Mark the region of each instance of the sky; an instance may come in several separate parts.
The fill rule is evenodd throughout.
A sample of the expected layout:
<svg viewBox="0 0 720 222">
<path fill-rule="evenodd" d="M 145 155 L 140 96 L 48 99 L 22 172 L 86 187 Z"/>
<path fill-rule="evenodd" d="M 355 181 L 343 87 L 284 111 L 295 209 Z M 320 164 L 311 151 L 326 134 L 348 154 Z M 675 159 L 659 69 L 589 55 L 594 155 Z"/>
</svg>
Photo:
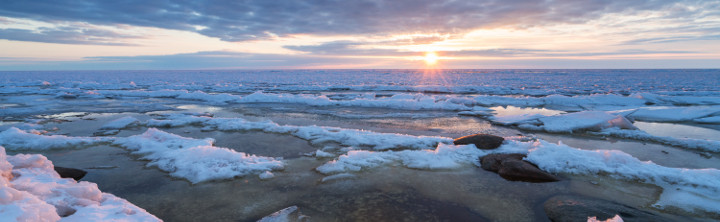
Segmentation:
<svg viewBox="0 0 720 222">
<path fill-rule="evenodd" d="M 469 68 L 489 69 L 556 68 L 720 68 L 720 0 L 647 0 L 320 0 L 273 1 L 269 0 L 120 0 L 106 1 L 72 0 L 0 0 L 0 71 L 19 70 L 144 70 L 167 69 L 378 69 Z"/>
</svg>

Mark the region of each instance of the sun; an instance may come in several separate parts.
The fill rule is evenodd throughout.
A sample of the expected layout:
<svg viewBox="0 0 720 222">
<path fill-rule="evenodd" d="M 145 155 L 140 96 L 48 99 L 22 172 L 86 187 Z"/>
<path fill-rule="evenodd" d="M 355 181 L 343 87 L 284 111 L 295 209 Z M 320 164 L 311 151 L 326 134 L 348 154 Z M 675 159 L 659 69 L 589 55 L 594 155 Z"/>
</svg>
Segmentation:
<svg viewBox="0 0 720 222">
<path fill-rule="evenodd" d="M 439 58 L 437 54 L 436 53 L 431 51 L 432 52 L 426 52 L 425 55 L 424 60 L 427 66 L 428 65 L 435 65 L 438 61 Z"/>
</svg>

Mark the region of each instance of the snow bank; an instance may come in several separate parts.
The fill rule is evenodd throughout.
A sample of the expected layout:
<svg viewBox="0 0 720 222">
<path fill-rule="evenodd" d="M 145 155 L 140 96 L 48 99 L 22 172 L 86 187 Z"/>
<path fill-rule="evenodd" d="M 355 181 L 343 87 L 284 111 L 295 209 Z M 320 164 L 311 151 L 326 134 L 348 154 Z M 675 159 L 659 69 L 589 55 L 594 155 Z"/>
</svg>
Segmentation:
<svg viewBox="0 0 720 222">
<path fill-rule="evenodd" d="M 192 184 L 210 180 L 226 179 L 253 174 L 260 175 L 267 171 L 282 170 L 284 166 L 283 162 L 274 158 L 251 155 L 226 148 L 213 146 L 214 139 L 196 139 L 183 137 L 151 128 L 142 134 L 123 138 L 116 138 L 114 143 L 130 150 L 135 154 L 142 155 L 142 159 L 150 160 L 148 166 L 156 166 L 160 169 L 168 172 L 173 176 L 188 179 Z"/>
<path fill-rule="evenodd" d="M 109 141 L 109 138 L 85 137 L 70 137 L 62 135 L 42 135 L 37 131 L 31 131 L 27 132 L 14 127 L 12 127 L 0 133 L 0 145 L 5 146 L 9 149 L 19 150 L 24 149 L 44 150 L 51 149 L 71 148 L 74 147 L 95 145 L 101 143 Z"/>
<path fill-rule="evenodd" d="M 552 144 L 543 141 L 529 151 L 526 159 L 546 171 L 553 173 L 587 174 L 591 175 L 600 174 L 605 174 L 619 179 L 634 180 L 658 185 L 664 188 L 663 193 L 655 206 L 659 208 L 670 206 L 679 207 L 689 211 L 697 209 L 716 213 L 720 212 L 720 169 L 692 169 L 664 167 L 648 161 L 641 161 L 624 152 L 613 150 L 583 150 L 570 147 L 563 144 Z"/>
<path fill-rule="evenodd" d="M 121 129 L 126 128 L 132 125 L 136 124 L 140 122 L 139 120 L 135 118 L 130 116 L 126 116 L 109 122 L 105 124 L 100 128 L 103 129 Z"/>
<path fill-rule="evenodd" d="M 20 154 L 13 156 L 7 156 L 4 148 L 0 146 L 0 211 L 4 220 L 17 221 L 147 221 L 161 221 L 159 219 L 140 208 L 123 199 L 108 193 L 101 193 L 96 184 L 84 181 L 77 182 L 71 179 L 61 178 L 53 169 L 53 163 L 41 155 L 32 155 Z"/>
</svg>

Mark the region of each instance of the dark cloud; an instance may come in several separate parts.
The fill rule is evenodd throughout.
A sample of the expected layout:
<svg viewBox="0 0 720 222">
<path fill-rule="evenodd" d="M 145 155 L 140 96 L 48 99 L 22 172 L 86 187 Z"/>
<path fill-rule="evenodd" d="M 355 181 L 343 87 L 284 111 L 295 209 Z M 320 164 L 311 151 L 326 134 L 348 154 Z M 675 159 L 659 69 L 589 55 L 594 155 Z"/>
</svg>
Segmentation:
<svg viewBox="0 0 720 222">
<path fill-rule="evenodd" d="M 124 35 L 115 32 L 106 30 L 71 27 L 49 28 L 43 27 L 37 30 L 15 29 L 0 29 L 0 39 L 51 43 L 72 44 L 108 45 L 124 45 L 122 46 L 133 45 L 122 42 L 123 39 L 130 38 L 140 38 L 137 36 Z"/>
<path fill-rule="evenodd" d="M 510 25 L 520 27 L 527 27 L 558 22 L 582 22 L 596 18 L 608 12 L 622 12 L 631 13 L 637 10 L 653 10 L 675 6 L 680 3 L 697 4 L 716 1 L 683 1 L 661 0 L 632 1 L 620 0 L 484 0 L 320 0 L 275 1 L 271 0 L 165 0 L 150 1 L 142 0 L 121 0 L 109 1 L 75 0 L 62 1 L 46 0 L 3 0 L 0 9 L 1 16 L 49 21 L 78 21 L 109 25 L 124 24 L 182 30 L 195 31 L 208 36 L 217 37 L 227 41 L 237 41 L 270 38 L 295 34 L 385 35 L 397 33 L 429 33 L 452 34 L 462 33 L 475 28 Z M 679 10 L 678 14 L 691 13 L 686 10 Z M 197 25 L 208 28 L 196 29 Z"/>
</svg>

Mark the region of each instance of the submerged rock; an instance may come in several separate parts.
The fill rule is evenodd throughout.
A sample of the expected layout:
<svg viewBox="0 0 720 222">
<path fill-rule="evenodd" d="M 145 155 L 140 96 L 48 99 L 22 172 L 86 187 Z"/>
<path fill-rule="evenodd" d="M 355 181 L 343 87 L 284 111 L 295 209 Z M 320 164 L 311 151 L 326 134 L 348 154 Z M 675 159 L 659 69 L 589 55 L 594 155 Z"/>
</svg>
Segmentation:
<svg viewBox="0 0 720 222">
<path fill-rule="evenodd" d="M 87 171 L 82 170 L 78 169 L 72 168 L 59 167 L 55 166 L 54 169 L 60 176 L 62 178 L 71 178 L 77 181 L 78 181 L 82 178 L 87 174 Z"/>
<path fill-rule="evenodd" d="M 669 220 L 649 212 L 615 202 L 583 196 L 559 195 L 547 200 L 543 205 L 545 211 L 549 219 L 555 222 L 586 221 L 590 218 L 594 217 L 598 220 L 602 221 L 613 218 L 618 215 L 625 221 L 669 221 Z"/>
<path fill-rule="evenodd" d="M 497 136 L 486 134 L 475 134 L 473 135 L 465 136 L 454 140 L 453 142 L 455 145 L 459 145 L 474 144 L 477 148 L 482 149 L 494 149 L 499 147 L 503 142 L 505 138 Z"/>
<path fill-rule="evenodd" d="M 526 156 L 522 154 L 490 154 L 479 158 L 481 167 L 486 170 L 498 173 L 502 177 L 507 180 L 513 181 L 536 182 L 551 182 L 560 181 L 557 177 L 541 170 L 536 165 L 522 159 Z"/>
</svg>

